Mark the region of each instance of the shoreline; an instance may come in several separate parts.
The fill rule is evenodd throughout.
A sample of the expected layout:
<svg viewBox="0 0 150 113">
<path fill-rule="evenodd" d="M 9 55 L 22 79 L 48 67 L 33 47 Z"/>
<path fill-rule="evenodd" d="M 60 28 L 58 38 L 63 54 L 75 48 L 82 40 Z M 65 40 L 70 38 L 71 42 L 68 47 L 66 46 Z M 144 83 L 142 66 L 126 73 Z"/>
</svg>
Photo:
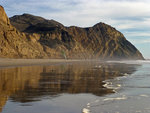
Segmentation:
<svg viewBox="0 0 150 113">
<path fill-rule="evenodd" d="M 36 66 L 49 65 L 56 65 L 64 63 L 69 63 L 82 62 L 93 61 L 97 61 L 97 60 L 81 59 L 14 59 L 4 58 L 0 58 L 0 68 L 4 68 L 15 67 L 32 66 Z M 100 59 L 99 61 L 101 61 Z"/>
<path fill-rule="evenodd" d="M 32 66 L 37 66 L 52 65 L 57 65 L 66 63 L 70 63 L 85 62 L 98 62 L 105 63 L 103 62 L 109 63 L 107 62 L 114 63 L 122 63 L 120 62 L 125 63 L 123 62 L 127 60 L 116 61 L 114 60 L 115 61 L 108 60 L 108 61 L 100 59 L 18 59 L 4 58 L 0 58 L 0 68 L 4 68 L 15 67 Z M 132 62 L 136 60 L 130 60 L 131 65 L 132 63 L 134 64 L 135 62 Z M 142 61 L 146 61 L 144 60 L 139 60 Z M 140 62 L 139 62 L 140 64 L 142 63 Z M 148 61 L 147 59 L 146 62 Z"/>
</svg>

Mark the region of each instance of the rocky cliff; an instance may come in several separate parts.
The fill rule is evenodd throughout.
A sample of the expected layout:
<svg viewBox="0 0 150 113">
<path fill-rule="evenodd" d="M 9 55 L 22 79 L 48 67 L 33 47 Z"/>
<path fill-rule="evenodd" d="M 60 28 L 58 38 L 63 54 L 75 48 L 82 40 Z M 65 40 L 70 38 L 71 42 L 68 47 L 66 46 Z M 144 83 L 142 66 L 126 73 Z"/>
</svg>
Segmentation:
<svg viewBox="0 0 150 113">
<path fill-rule="evenodd" d="M 2 15 L 0 18 L 0 57 L 19 58 L 90 58 L 113 59 L 143 59 L 142 55 L 130 42 L 126 40 L 122 33 L 121 33 L 114 28 L 106 24 L 102 23 L 97 24 L 92 27 L 86 28 L 75 27 L 75 26 L 70 27 L 66 27 L 60 23 L 53 20 L 47 20 L 41 17 L 35 16 L 29 14 L 17 15 L 11 18 L 10 17 L 10 22 L 3 8 L 4 7 L 0 7 L 0 15 Z"/>
<path fill-rule="evenodd" d="M 11 26 L 11 25 L 7 16 L 3 8 L 4 7 L 0 7 L 0 15 L 3 15 L 1 16 L 0 17 L 0 57 L 17 58 L 33 58 L 47 56 L 43 51 L 43 47 L 38 41 L 38 34 L 37 36 L 33 34 L 34 35 L 30 35 L 19 32 L 15 27 Z"/>
</svg>

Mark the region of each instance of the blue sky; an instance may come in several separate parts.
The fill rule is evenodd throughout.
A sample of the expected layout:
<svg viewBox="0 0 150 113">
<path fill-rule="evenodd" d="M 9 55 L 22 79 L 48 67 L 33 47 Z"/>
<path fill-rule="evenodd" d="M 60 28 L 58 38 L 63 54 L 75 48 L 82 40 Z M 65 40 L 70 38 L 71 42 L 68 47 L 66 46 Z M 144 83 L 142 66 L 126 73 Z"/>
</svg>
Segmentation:
<svg viewBox="0 0 150 113">
<path fill-rule="evenodd" d="M 92 26 L 95 24 L 99 22 L 103 22 L 112 26 L 123 33 L 127 39 L 131 42 L 141 51 L 145 58 L 150 58 L 150 51 L 149 53 L 150 45 L 150 0 L 0 0 L 0 4 L 3 5 L 6 11 L 8 16 L 10 17 L 14 15 L 19 15 L 24 13 L 28 13 L 36 15 L 41 16 L 47 19 L 53 19 L 60 22 L 65 25 L 68 26 L 77 25 L 75 26 L 86 27 Z"/>
</svg>

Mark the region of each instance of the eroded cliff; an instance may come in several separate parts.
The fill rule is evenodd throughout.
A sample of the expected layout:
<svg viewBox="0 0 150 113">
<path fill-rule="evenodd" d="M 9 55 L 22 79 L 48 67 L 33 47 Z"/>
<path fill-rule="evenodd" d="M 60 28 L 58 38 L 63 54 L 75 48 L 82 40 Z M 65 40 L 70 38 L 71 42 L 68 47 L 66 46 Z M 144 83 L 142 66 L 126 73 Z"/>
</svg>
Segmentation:
<svg viewBox="0 0 150 113">
<path fill-rule="evenodd" d="M 106 24 L 102 23 L 97 24 L 92 27 L 86 28 L 75 27 L 75 26 L 70 27 L 66 27 L 60 23 L 53 20 L 47 20 L 41 17 L 35 16 L 28 14 L 18 15 L 13 17 L 9 20 L 2 6 L 0 6 L 0 15 L 2 15 L 0 18 L 0 57 L 17 58 L 82 58 L 89 58 L 112 59 L 144 59 L 141 53 L 128 41 L 126 39 L 123 34 L 118 31 L 114 28 Z"/>
</svg>

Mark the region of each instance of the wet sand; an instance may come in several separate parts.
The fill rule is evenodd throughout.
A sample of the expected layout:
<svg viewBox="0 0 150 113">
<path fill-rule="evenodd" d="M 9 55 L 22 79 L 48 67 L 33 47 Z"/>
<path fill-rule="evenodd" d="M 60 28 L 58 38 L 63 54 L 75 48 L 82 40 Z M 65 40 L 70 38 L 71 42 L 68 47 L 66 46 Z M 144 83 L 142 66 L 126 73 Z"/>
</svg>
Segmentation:
<svg viewBox="0 0 150 113">
<path fill-rule="evenodd" d="M 150 89 L 149 85 L 150 79 L 150 61 L 127 61 L 105 62 L 97 61 L 91 62 L 91 60 L 69 60 L 39 59 L 5 59 L 0 61 L 7 66 L 15 66 L 21 65 L 26 67 L 4 68 L 0 69 L 0 108 L 0 113 L 64 113 L 150 113 Z M 41 65 L 39 66 L 25 66 L 27 65 Z M 82 63 L 78 63 L 82 61 Z"/>
<path fill-rule="evenodd" d="M 0 66 L 1 68 L 6 67 L 14 67 L 27 66 L 42 65 L 55 65 L 65 63 L 82 62 L 81 61 L 85 62 L 83 61 L 89 61 L 87 60 L 82 60 L 68 59 L 70 60 L 62 59 L 6 59 L 8 58 L 4 59 L 6 58 L 1 58 L 0 61 Z"/>
</svg>

